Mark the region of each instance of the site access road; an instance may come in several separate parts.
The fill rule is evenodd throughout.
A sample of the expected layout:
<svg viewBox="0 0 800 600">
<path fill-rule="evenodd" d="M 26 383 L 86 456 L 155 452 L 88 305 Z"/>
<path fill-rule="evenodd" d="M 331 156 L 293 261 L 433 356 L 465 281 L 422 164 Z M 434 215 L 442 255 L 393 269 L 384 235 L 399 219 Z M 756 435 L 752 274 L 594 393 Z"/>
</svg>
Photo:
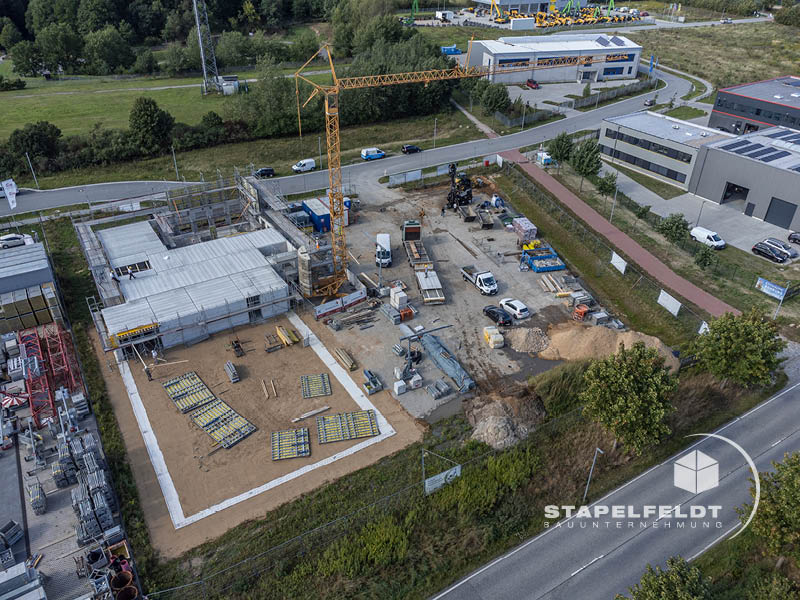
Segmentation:
<svg viewBox="0 0 800 600">
<path fill-rule="evenodd" d="M 699 450 L 719 462 L 719 487 L 695 495 L 673 485 L 674 461 L 690 452 L 688 448 L 588 506 L 593 511 L 602 506 L 622 505 L 641 513 L 644 506 L 679 505 L 684 513 L 692 506 L 720 506 L 719 518 L 690 519 L 650 518 L 613 519 L 605 516 L 598 519 L 572 518 L 550 523 L 550 528 L 464 578 L 437 596 L 433 600 L 548 600 L 565 599 L 610 600 L 639 581 L 647 564 L 663 566 L 669 557 L 679 555 L 690 560 L 742 527 L 734 509 L 752 500 L 749 491 L 752 474 L 743 456 L 730 445 L 717 439 L 698 437 L 690 450 Z M 785 453 L 800 450 L 800 382 L 714 432 L 737 442 L 752 458 L 759 472 L 772 470 L 772 461 L 781 461 Z M 587 455 L 587 476 L 592 457 Z M 688 525 L 692 520 L 697 523 L 696 529 Z M 639 526 L 643 521 L 651 524 L 645 528 Z M 602 455 L 598 464 L 603 468 Z M 676 527 L 683 520 L 683 528 Z"/>
</svg>

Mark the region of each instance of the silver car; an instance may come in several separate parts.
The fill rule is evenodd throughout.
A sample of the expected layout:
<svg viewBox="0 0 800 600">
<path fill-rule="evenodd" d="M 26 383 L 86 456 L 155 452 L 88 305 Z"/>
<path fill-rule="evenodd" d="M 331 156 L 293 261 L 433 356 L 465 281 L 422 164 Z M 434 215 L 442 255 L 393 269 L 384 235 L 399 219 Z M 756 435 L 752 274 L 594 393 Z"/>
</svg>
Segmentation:
<svg viewBox="0 0 800 600">
<path fill-rule="evenodd" d="M 21 234 L 9 234 L 0 236 L 0 248 L 5 249 L 13 247 L 25 245 L 25 236 Z"/>
<path fill-rule="evenodd" d="M 776 238 L 767 238 L 763 240 L 764 245 L 765 244 L 784 254 L 793 259 L 798 257 L 798 251 L 790 245 L 785 242 Z"/>
</svg>

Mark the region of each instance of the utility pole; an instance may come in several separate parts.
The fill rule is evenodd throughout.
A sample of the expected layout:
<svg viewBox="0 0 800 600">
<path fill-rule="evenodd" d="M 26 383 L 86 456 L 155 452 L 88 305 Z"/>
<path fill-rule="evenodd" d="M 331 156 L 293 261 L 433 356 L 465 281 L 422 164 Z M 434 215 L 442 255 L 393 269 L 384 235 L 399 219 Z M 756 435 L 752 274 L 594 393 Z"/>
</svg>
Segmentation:
<svg viewBox="0 0 800 600">
<path fill-rule="evenodd" d="M 319 168 L 321 171 L 322 167 L 322 162 L 321 143 L 321 136 L 318 136 L 318 140 L 319 158 Z"/>
<path fill-rule="evenodd" d="M 180 177 L 177 164 L 175 151 L 174 146 L 174 144 L 171 148 L 174 166 L 175 171 L 176 175 L 176 180 L 180 181 Z"/>
<path fill-rule="evenodd" d="M 27 151 L 26 152 L 26 157 L 32 174 L 38 190 L 40 188 L 31 160 Z"/>
<path fill-rule="evenodd" d="M 700 225 L 700 221 L 705 202 L 704 200 L 701 200 L 701 205 L 697 220 L 695 225 L 699 227 Z"/>
<path fill-rule="evenodd" d="M 205 95 L 213 91 L 222 91 L 215 57 L 213 41 L 208 22 L 208 18 L 206 4 L 204 0 L 193 0 L 193 6 L 197 31 L 203 77 L 202 93 Z"/>
<path fill-rule="evenodd" d="M 594 457 L 592 464 L 584 493 L 582 502 L 585 502 L 586 498 L 588 494 L 589 487 L 595 466 L 598 454 L 605 454 L 599 447 L 595 449 Z"/>
<path fill-rule="evenodd" d="M 436 146 L 437 124 L 437 118 L 435 118 L 434 121 L 434 130 L 433 147 L 435 150 Z"/>
<path fill-rule="evenodd" d="M 524 131 L 525 119 L 526 110 L 528 103 L 526 102 L 523 106 L 523 112 L 521 130 L 519 131 Z"/>
</svg>

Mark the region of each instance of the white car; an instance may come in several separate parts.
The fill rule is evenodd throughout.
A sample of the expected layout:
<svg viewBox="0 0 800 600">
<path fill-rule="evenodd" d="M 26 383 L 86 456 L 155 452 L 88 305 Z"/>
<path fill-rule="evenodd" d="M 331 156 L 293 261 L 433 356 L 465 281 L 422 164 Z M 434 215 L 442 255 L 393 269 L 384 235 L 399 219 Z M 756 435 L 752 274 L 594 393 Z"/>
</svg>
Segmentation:
<svg viewBox="0 0 800 600">
<path fill-rule="evenodd" d="M 511 298 L 504 298 L 500 300 L 499 305 L 510 314 L 517 319 L 523 319 L 529 317 L 530 313 L 525 304 L 518 300 Z"/>
<path fill-rule="evenodd" d="M 18 246 L 22 246 L 33 242 L 31 236 L 22 234 L 8 234 L 6 235 L 0 236 L 0 248 L 5 249 Z"/>
</svg>

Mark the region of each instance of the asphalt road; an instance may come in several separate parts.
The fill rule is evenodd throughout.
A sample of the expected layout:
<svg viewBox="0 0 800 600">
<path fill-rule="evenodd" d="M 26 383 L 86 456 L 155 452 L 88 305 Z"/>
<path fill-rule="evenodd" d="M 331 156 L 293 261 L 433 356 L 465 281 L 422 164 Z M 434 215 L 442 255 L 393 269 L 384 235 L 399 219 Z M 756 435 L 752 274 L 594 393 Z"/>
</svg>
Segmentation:
<svg viewBox="0 0 800 600">
<path fill-rule="evenodd" d="M 623 505 L 632 507 L 641 512 L 644 505 L 680 505 L 685 513 L 691 510 L 688 506 L 720 506 L 718 518 L 688 519 L 667 518 L 657 519 L 574 518 L 563 521 L 560 527 L 552 527 L 466 577 L 436 596 L 433 600 L 576 599 L 611 600 L 616 593 L 626 593 L 628 587 L 638 582 L 648 563 L 664 565 L 667 558 L 676 554 L 692 559 L 740 527 L 734 508 L 752 500 L 749 492 L 751 471 L 741 454 L 725 442 L 712 438 L 700 438 L 692 448 L 709 455 L 719 463 L 719 486 L 700 494 L 686 492 L 673 485 L 673 461 L 687 454 L 686 450 L 644 473 L 591 505 L 592 510 L 599 505 Z M 780 461 L 785 453 L 800 450 L 800 382 L 714 432 L 738 443 L 752 458 L 759 471 L 771 470 L 771 461 Z M 640 527 L 643 520 L 650 524 L 645 528 Z"/>
</svg>

